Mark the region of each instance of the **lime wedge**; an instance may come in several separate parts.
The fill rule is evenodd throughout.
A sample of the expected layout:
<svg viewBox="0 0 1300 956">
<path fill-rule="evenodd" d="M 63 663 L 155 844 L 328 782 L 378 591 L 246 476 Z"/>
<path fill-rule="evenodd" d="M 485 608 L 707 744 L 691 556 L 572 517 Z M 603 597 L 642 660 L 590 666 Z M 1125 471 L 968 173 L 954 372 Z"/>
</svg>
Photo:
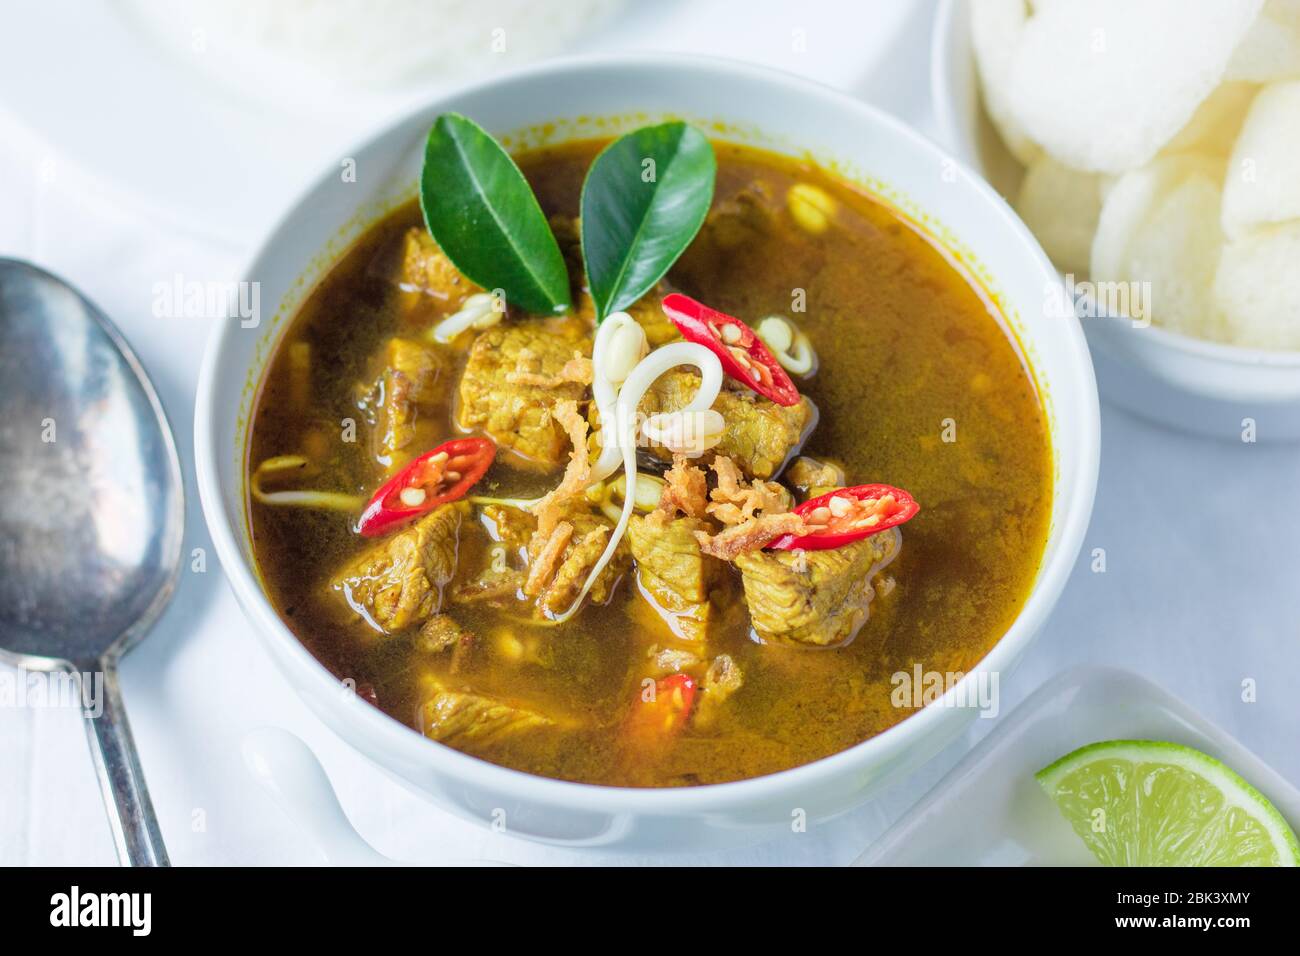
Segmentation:
<svg viewBox="0 0 1300 956">
<path fill-rule="evenodd" d="M 1268 800 L 1223 763 L 1193 749 L 1173 743 L 1139 740 L 1118 740 L 1089 744 L 1061 758 L 1034 776 L 1099 862 L 1111 866 L 1300 866 L 1300 844 L 1290 826 Z"/>
</svg>

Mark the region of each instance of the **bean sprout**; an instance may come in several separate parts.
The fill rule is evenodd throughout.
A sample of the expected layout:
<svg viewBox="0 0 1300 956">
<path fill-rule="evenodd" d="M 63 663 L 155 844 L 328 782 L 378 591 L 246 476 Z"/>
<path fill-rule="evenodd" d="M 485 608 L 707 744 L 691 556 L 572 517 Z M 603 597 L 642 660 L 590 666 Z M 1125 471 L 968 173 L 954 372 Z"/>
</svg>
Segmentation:
<svg viewBox="0 0 1300 956">
<path fill-rule="evenodd" d="M 615 497 L 623 502 L 626 492 L 626 484 L 625 475 L 620 474 L 610 482 L 589 486 L 586 495 L 588 501 L 599 508 L 611 521 L 617 522 L 621 514 L 621 507 L 612 503 Z M 635 510 L 642 513 L 648 513 L 656 509 L 662 497 L 665 484 L 664 480 L 652 475 L 638 473 L 635 484 Z"/>
<path fill-rule="evenodd" d="M 662 445 L 675 454 L 683 454 L 689 457 L 698 457 L 721 441 L 725 427 L 725 422 L 721 414 L 711 408 L 703 411 L 689 412 L 681 411 L 650 416 L 642 425 L 642 435 L 655 444 Z"/>
<path fill-rule="evenodd" d="M 312 490 L 288 490 L 268 492 L 262 488 L 263 479 L 306 468 L 309 463 L 306 457 L 299 455 L 283 455 L 266 459 L 258 467 L 250 480 L 250 491 L 255 500 L 262 504 L 270 506 L 289 506 L 308 507 L 355 513 L 364 508 L 367 500 L 360 496 L 336 492 Z"/>
<path fill-rule="evenodd" d="M 772 315 L 763 319 L 755 330 L 757 334 L 769 348 L 782 366 L 790 373 L 803 376 L 811 373 L 816 363 L 816 359 L 809 340 L 805 333 L 794 328 L 790 322 L 780 316 Z"/>
<path fill-rule="evenodd" d="M 465 498 L 469 503 L 480 506 L 491 505 L 502 506 L 520 510 L 529 511 L 542 498 L 528 499 L 470 495 Z"/>
<path fill-rule="evenodd" d="M 637 510 L 647 513 L 657 508 L 666 484 L 664 480 L 653 475 L 637 473 L 634 490 L 635 506 Z M 610 491 L 621 499 L 626 496 L 626 475 L 620 475 L 610 483 Z"/>
<path fill-rule="evenodd" d="M 498 300 L 493 294 L 485 292 L 472 295 L 467 298 L 459 311 L 444 319 L 431 329 L 429 335 L 433 340 L 444 344 L 452 341 L 460 334 L 470 328 L 485 329 L 499 322 L 504 315 L 504 309 L 500 307 Z"/>
<path fill-rule="evenodd" d="M 616 312 L 607 317 L 599 326 L 593 348 L 593 396 L 601 423 L 600 452 L 591 470 L 591 484 L 600 482 L 616 471 L 622 462 L 616 431 L 616 404 L 619 388 L 648 348 L 644 333 L 639 324 L 625 312 Z M 636 357 L 623 373 L 626 354 L 614 354 L 635 351 Z"/>
</svg>

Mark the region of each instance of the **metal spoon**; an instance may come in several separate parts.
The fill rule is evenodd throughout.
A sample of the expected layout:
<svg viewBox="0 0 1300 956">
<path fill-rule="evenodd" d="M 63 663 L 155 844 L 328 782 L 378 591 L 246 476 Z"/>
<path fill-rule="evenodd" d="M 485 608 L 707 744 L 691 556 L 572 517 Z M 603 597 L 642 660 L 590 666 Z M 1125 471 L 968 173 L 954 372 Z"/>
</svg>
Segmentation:
<svg viewBox="0 0 1300 956">
<path fill-rule="evenodd" d="M 0 658 L 29 670 L 68 675 L 81 695 L 83 713 L 120 860 L 137 866 L 169 864 L 120 696 L 115 668 L 121 655 L 142 638 L 168 603 L 178 577 L 184 524 L 183 489 L 176 447 L 160 402 L 140 363 L 112 324 L 95 306 L 59 279 L 25 262 L 0 258 Z"/>
</svg>

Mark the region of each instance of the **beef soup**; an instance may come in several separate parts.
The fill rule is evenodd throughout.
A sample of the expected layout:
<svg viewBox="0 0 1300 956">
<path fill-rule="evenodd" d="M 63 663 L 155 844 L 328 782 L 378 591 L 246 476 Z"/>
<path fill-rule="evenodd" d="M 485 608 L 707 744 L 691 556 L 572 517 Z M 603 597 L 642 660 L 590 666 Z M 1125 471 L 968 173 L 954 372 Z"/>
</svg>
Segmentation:
<svg viewBox="0 0 1300 956">
<path fill-rule="evenodd" d="M 1035 383 L 995 307 L 935 241 L 890 207 L 809 163 L 717 141 L 714 198 L 702 228 L 668 274 L 618 320 L 651 357 L 696 327 L 712 328 L 727 374 L 708 415 L 677 415 L 701 386 L 700 370 L 668 365 L 640 396 L 636 477 L 600 477 L 601 439 L 591 360 L 597 324 L 583 274 L 577 217 L 583 178 L 602 145 L 593 140 L 517 156 L 570 268 L 573 308 L 547 317 L 500 309 L 438 249 L 414 202 L 375 224 L 314 289 L 279 344 L 258 395 L 250 436 L 249 519 L 260 578 L 286 624 L 327 668 L 387 714 L 435 740 L 499 765 L 566 780 L 639 787 L 717 783 L 781 771 L 846 749 L 910 715 L 913 695 L 895 707 L 896 673 L 969 671 L 997 642 L 1027 599 L 1045 547 L 1051 506 L 1051 453 Z M 634 516 L 619 529 L 630 483 Z"/>
</svg>

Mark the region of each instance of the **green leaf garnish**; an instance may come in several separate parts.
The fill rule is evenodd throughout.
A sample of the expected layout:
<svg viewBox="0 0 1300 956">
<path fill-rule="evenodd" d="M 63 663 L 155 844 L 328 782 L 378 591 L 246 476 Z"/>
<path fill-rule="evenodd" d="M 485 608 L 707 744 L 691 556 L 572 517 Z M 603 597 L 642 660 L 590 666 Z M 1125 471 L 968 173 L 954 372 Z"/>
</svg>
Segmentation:
<svg viewBox="0 0 1300 956">
<path fill-rule="evenodd" d="M 638 129 L 615 140 L 596 157 L 584 182 L 581 200 L 581 239 L 584 262 L 598 320 L 633 304 L 658 282 L 690 244 L 705 220 L 712 198 L 717 164 L 711 146 L 701 132 L 683 122 L 676 121 Z"/>
<path fill-rule="evenodd" d="M 420 185 L 420 204 L 430 233 L 460 272 L 485 289 L 503 289 L 508 304 L 536 314 L 565 312 L 572 302 L 566 264 L 541 208 L 521 171 L 501 145 L 473 121 L 454 112 L 439 116 L 428 136 Z"/>
</svg>

